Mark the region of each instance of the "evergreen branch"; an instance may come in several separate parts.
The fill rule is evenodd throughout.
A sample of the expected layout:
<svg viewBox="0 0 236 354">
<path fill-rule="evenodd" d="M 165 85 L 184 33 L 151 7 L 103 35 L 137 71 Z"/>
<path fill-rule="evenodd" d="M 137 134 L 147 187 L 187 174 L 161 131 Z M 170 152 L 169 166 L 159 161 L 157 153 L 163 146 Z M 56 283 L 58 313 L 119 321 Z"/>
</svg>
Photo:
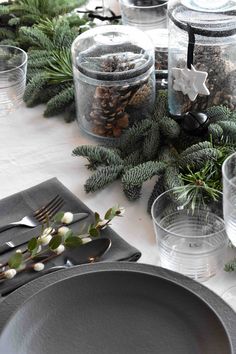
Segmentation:
<svg viewBox="0 0 236 354">
<path fill-rule="evenodd" d="M 15 37 L 15 35 L 13 31 L 7 28 L 2 27 L 1 29 L 0 27 L 0 40 L 7 39 L 14 39 Z"/>
<path fill-rule="evenodd" d="M 0 17 L 6 15 L 8 15 L 10 13 L 10 9 L 9 6 L 0 5 Z"/>
<path fill-rule="evenodd" d="M 218 122 L 218 124 L 223 130 L 223 134 L 228 137 L 231 141 L 236 142 L 236 122 L 232 121 L 220 121 L 222 122 Z"/>
<path fill-rule="evenodd" d="M 144 136 L 143 149 L 143 156 L 145 157 L 146 161 L 148 160 L 152 160 L 156 158 L 158 153 L 160 142 L 160 134 L 159 125 L 157 122 L 153 122 L 151 128 L 150 134 L 148 134 L 145 138 Z"/>
<path fill-rule="evenodd" d="M 115 165 L 117 166 L 111 165 L 113 166 L 104 166 L 97 169 L 94 173 L 86 182 L 84 188 L 85 186 L 85 191 L 88 193 L 97 191 L 105 187 L 106 185 L 111 183 L 117 179 L 121 173 L 123 169 L 123 165 Z"/>
<path fill-rule="evenodd" d="M 54 45 L 52 41 L 40 30 L 36 27 L 32 28 L 25 27 L 21 27 L 19 31 L 19 34 L 24 37 L 26 37 L 29 42 L 32 45 L 38 48 L 42 48 L 45 50 L 52 50 L 54 49 Z"/>
<path fill-rule="evenodd" d="M 168 137 L 170 139 L 177 139 L 180 133 L 180 127 L 178 123 L 170 117 L 165 116 L 159 119 L 160 132 L 164 137 Z"/>
<path fill-rule="evenodd" d="M 139 148 L 130 154 L 125 157 L 123 162 L 126 167 L 128 166 L 128 168 L 133 167 L 144 162 L 146 160 L 143 154 L 143 148 Z"/>
<path fill-rule="evenodd" d="M 226 122 L 229 118 L 231 114 L 231 112 L 227 107 L 223 106 L 214 106 L 207 109 L 207 115 L 210 121 L 210 123 L 215 123 L 219 121 L 226 120 Z"/>
<path fill-rule="evenodd" d="M 165 192 L 164 181 L 163 176 L 160 176 L 155 184 L 151 194 L 149 198 L 148 203 L 147 209 L 148 213 L 151 213 L 151 208 L 154 202 L 158 196 Z"/>
<path fill-rule="evenodd" d="M 44 112 L 44 116 L 46 117 L 50 117 L 58 114 L 63 112 L 67 106 L 71 104 L 74 100 L 74 85 L 72 84 L 66 88 L 59 93 L 48 101 L 47 104 L 46 110 Z"/>
<path fill-rule="evenodd" d="M 21 21 L 19 17 L 13 17 L 9 19 L 8 24 L 10 26 L 15 26 L 19 25 Z"/>
<path fill-rule="evenodd" d="M 0 44 L 3 45 L 9 45 L 18 47 L 20 46 L 19 42 L 13 39 L 11 39 L 7 38 L 9 39 L 0 40 Z"/>
<path fill-rule="evenodd" d="M 197 144 L 195 144 L 189 147 L 183 151 L 180 155 L 180 157 L 186 156 L 188 155 L 204 149 L 211 148 L 212 148 L 212 143 L 208 141 L 203 141 L 205 142 L 201 142 Z"/>
<path fill-rule="evenodd" d="M 127 154 L 131 153 L 137 146 L 138 142 L 142 141 L 144 136 L 146 136 L 146 135 L 152 124 L 152 123 L 149 119 L 145 119 L 135 124 L 130 128 L 126 131 L 125 131 L 121 137 L 119 142 L 118 147 Z"/>
<path fill-rule="evenodd" d="M 210 160 L 216 160 L 221 157 L 221 154 L 219 150 L 215 148 L 208 148 L 194 152 L 191 153 L 187 155 L 183 154 L 185 155 L 180 154 L 179 160 L 179 164 L 180 168 L 184 170 L 188 168 L 188 167 L 196 169 L 200 169 L 205 166 L 206 163 Z"/>
<path fill-rule="evenodd" d="M 123 189 L 123 191 L 128 200 L 133 201 L 134 201 L 140 198 L 141 194 L 142 186 L 125 186 L 124 184 Z"/>
<path fill-rule="evenodd" d="M 143 182 L 147 181 L 147 180 L 152 178 L 155 175 L 161 175 L 164 171 L 167 165 L 163 162 L 157 161 L 148 161 L 148 162 L 138 165 L 126 171 L 122 177 L 122 182 L 123 186 L 127 189 L 129 186 L 132 187 L 141 186 Z"/>
<path fill-rule="evenodd" d="M 165 190 L 169 190 L 176 187 L 180 187 L 184 185 L 184 184 L 180 177 L 179 172 L 179 168 L 175 166 L 168 166 L 165 171 L 163 179 L 163 183 Z"/>
<path fill-rule="evenodd" d="M 26 103 L 27 107 L 32 107 L 36 105 L 39 101 L 39 99 L 42 89 L 46 86 L 47 82 L 47 76 L 42 74 L 40 71 L 39 73 L 34 76 L 30 81 L 27 86 L 25 90 L 23 98 L 25 103 Z"/>
<path fill-rule="evenodd" d="M 236 270 L 236 258 L 235 258 L 232 260 L 226 264 L 225 263 L 224 270 L 227 272 L 231 272 Z"/>
<path fill-rule="evenodd" d="M 211 124 L 210 125 L 208 128 L 208 134 L 212 137 L 213 141 L 219 142 L 221 139 L 223 135 L 223 130 L 219 124 L 213 124 L 215 123 Z"/>
<path fill-rule="evenodd" d="M 104 166 L 111 165 L 123 165 L 123 161 L 117 152 L 117 151 L 104 147 L 100 146 L 80 145 L 71 152 L 75 156 L 82 156 L 87 158 L 90 163 L 90 164 L 89 168 L 93 168 L 97 166 L 99 164 Z"/>
<path fill-rule="evenodd" d="M 46 71 L 49 80 L 49 84 L 57 84 L 69 81 L 73 81 L 72 64 L 70 50 L 64 49 L 65 50 L 55 51 L 52 52 L 50 57 L 50 61 L 47 66 Z"/>
<path fill-rule="evenodd" d="M 166 90 L 160 90 L 158 93 L 158 94 L 154 111 L 152 118 L 154 121 L 158 121 L 164 117 L 168 116 L 169 111 L 168 108 L 168 91 Z"/>
<path fill-rule="evenodd" d="M 179 156 L 177 151 L 176 150 L 173 146 L 164 145 L 159 149 L 158 158 L 159 161 L 171 162 L 175 161 L 178 157 Z"/>
</svg>

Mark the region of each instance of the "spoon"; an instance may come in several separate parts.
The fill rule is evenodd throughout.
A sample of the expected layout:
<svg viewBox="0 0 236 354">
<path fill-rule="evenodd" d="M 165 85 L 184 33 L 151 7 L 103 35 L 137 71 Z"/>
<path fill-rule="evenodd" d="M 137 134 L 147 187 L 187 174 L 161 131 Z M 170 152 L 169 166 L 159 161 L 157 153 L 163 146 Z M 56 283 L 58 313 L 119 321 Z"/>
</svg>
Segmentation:
<svg viewBox="0 0 236 354">
<path fill-rule="evenodd" d="M 37 278 L 44 275 L 49 274 L 55 271 L 61 270 L 77 265 L 92 263 L 96 262 L 108 251 L 111 246 L 112 241 L 108 238 L 97 238 L 77 248 L 71 249 L 64 252 L 64 264 L 50 267 L 36 274 L 34 278 L 29 280 L 30 279 L 25 279 L 14 284 L 10 284 L 9 286 L 5 287 L 3 291 L 1 292 L 1 296 L 5 296 L 9 294 L 28 282 Z"/>
</svg>

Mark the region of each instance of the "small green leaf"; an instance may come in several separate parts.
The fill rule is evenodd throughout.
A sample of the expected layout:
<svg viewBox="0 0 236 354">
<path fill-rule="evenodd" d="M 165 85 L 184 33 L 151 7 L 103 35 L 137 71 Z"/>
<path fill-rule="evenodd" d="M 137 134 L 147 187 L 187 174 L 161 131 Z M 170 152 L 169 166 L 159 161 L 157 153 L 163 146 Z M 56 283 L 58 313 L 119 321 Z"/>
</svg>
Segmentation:
<svg viewBox="0 0 236 354">
<path fill-rule="evenodd" d="M 73 232 L 74 231 L 71 230 L 67 231 L 63 237 L 64 241 L 68 238 L 73 236 Z"/>
<path fill-rule="evenodd" d="M 27 247 L 29 251 L 30 252 L 31 252 L 38 248 L 38 242 L 36 237 L 35 237 L 31 239 L 28 243 Z"/>
<path fill-rule="evenodd" d="M 113 211 L 111 207 L 110 209 L 108 209 L 104 217 L 106 220 L 110 220 L 111 214 L 112 216 L 112 211 Z"/>
<path fill-rule="evenodd" d="M 10 258 L 8 262 L 9 267 L 12 268 L 16 269 L 19 268 L 22 263 L 23 259 L 23 257 L 22 253 L 17 253 L 13 254 Z"/>
<path fill-rule="evenodd" d="M 65 242 L 65 246 L 68 247 L 77 247 L 83 244 L 82 240 L 79 237 L 75 236 L 70 236 L 72 237 L 68 237 Z"/>
<path fill-rule="evenodd" d="M 62 242 L 62 237 L 59 235 L 57 235 L 53 237 L 49 243 L 49 248 L 52 250 L 54 250 L 60 246 Z"/>
<path fill-rule="evenodd" d="M 100 221 L 100 216 L 96 211 L 94 214 L 96 224 L 97 223 Z"/>
<path fill-rule="evenodd" d="M 95 228 L 91 228 L 89 231 L 90 236 L 94 237 L 98 237 L 99 235 L 99 231 Z"/>
<path fill-rule="evenodd" d="M 64 212 L 62 211 L 58 212 L 54 217 L 54 222 L 60 223 L 62 218 L 63 218 L 64 214 Z"/>
</svg>

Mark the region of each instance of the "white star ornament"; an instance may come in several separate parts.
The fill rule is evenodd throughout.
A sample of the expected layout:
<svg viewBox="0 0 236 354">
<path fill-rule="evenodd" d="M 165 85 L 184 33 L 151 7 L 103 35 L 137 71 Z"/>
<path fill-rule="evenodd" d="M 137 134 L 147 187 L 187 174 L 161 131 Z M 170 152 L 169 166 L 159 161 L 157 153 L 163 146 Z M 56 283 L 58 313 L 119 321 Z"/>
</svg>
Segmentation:
<svg viewBox="0 0 236 354">
<path fill-rule="evenodd" d="M 198 94 L 205 95 L 209 95 L 210 93 L 205 83 L 208 75 L 208 73 L 203 71 L 198 71 L 193 67 L 195 66 L 191 65 L 191 70 L 186 67 L 182 69 L 178 68 L 174 68 L 172 69 L 173 81 L 173 89 L 176 91 L 180 91 L 184 94 L 188 96 L 191 101 L 194 101 L 198 95 Z"/>
</svg>

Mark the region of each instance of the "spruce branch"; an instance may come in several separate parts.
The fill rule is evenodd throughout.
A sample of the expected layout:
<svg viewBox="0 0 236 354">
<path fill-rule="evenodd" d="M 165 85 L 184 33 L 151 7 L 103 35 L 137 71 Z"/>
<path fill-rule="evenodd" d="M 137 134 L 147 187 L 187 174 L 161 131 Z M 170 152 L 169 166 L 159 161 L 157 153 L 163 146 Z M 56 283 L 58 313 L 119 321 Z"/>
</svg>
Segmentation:
<svg viewBox="0 0 236 354">
<path fill-rule="evenodd" d="M 212 148 L 212 143 L 209 141 L 202 141 L 204 142 L 200 142 L 191 146 L 190 146 L 183 151 L 180 156 L 183 157 L 201 150 L 209 148 Z"/>
<path fill-rule="evenodd" d="M 81 145 L 76 148 L 72 151 L 73 156 L 80 156 L 85 157 L 88 159 L 89 163 L 88 168 L 92 169 L 96 169 L 98 165 L 102 166 L 113 165 L 123 165 L 123 161 L 116 150 L 100 146 Z"/>
<path fill-rule="evenodd" d="M 40 71 L 39 73 L 34 76 L 30 81 L 25 90 L 23 99 L 27 106 L 28 107 L 32 107 L 36 105 L 40 100 L 40 96 L 42 89 L 46 86 L 47 82 L 47 76 L 42 74 Z"/>
<path fill-rule="evenodd" d="M 151 128 L 150 134 L 146 135 L 146 137 L 144 137 L 143 148 L 143 156 L 145 157 L 146 161 L 148 160 L 152 160 L 156 158 L 158 153 L 160 142 L 160 134 L 159 123 L 155 122 L 153 122 Z"/>
<path fill-rule="evenodd" d="M 178 167 L 174 166 L 167 166 L 163 178 L 163 183 L 165 190 L 168 190 L 174 188 L 183 186 L 184 184 L 180 177 L 180 172 Z"/>
<path fill-rule="evenodd" d="M 236 258 L 234 258 L 234 259 L 225 264 L 224 269 L 226 272 L 231 272 L 236 270 Z"/>
<path fill-rule="evenodd" d="M 221 121 L 228 120 L 231 114 L 231 112 L 227 107 L 223 106 L 214 106 L 207 109 L 207 115 L 211 123 L 215 123 L 219 121 Z"/>
<path fill-rule="evenodd" d="M 214 124 L 214 123 L 210 125 L 208 129 L 208 133 L 212 138 L 213 141 L 218 142 L 220 141 L 223 135 L 223 130 L 219 124 Z"/>
<path fill-rule="evenodd" d="M 117 179 L 120 175 L 123 170 L 123 165 L 115 165 L 117 166 L 111 165 L 113 166 L 106 166 L 98 168 L 94 173 L 86 182 L 84 188 L 85 186 L 85 191 L 88 193 L 97 191 L 103 188 Z"/>
<path fill-rule="evenodd" d="M 171 118 L 167 116 L 163 116 L 165 117 L 160 118 L 159 122 L 160 130 L 161 134 L 165 137 L 167 137 L 170 139 L 177 139 L 180 133 L 180 127 L 178 123 L 174 120 Z"/>
<path fill-rule="evenodd" d="M 156 104 L 152 118 L 153 120 L 158 122 L 158 121 L 164 117 L 167 117 L 169 112 L 168 107 L 168 91 L 166 90 L 160 90 L 158 93 L 157 97 Z"/>
<path fill-rule="evenodd" d="M 231 141 L 236 142 L 236 122 L 232 121 L 220 121 L 222 122 L 218 122 L 218 124 L 223 130 L 223 134 L 228 137 Z"/>
<path fill-rule="evenodd" d="M 163 162 L 157 161 L 149 161 L 147 162 L 134 167 L 127 171 L 126 172 L 122 177 L 122 181 L 123 185 L 127 185 L 136 186 L 142 185 L 142 183 L 153 177 L 155 175 L 159 175 L 163 173 L 167 165 Z"/>
<path fill-rule="evenodd" d="M 183 154 L 185 155 L 180 154 L 179 159 L 179 164 L 180 168 L 184 170 L 185 169 L 189 166 L 190 168 L 199 169 L 205 166 L 206 163 L 210 160 L 216 160 L 221 157 L 221 154 L 219 150 L 215 148 L 207 148 L 189 154 L 187 155 Z"/>
<path fill-rule="evenodd" d="M 44 50 L 54 50 L 54 45 L 52 41 L 48 38 L 46 34 L 44 34 L 41 30 L 36 27 L 32 28 L 25 27 L 21 27 L 19 31 L 19 35 L 24 38 L 25 37 L 30 45 L 35 47 L 36 48 L 41 48 Z"/>
<path fill-rule="evenodd" d="M 134 151 L 137 147 L 138 143 L 143 142 L 143 137 L 146 136 L 148 131 L 152 125 L 152 123 L 149 119 L 145 119 L 133 125 L 133 126 L 123 133 L 118 144 L 118 148 L 126 154 L 126 155 Z"/>
<path fill-rule="evenodd" d="M 127 168 L 133 167 L 144 162 L 145 162 L 146 159 L 143 153 L 143 149 L 142 147 L 138 149 L 125 157 L 123 161 L 125 167 Z"/>
<path fill-rule="evenodd" d="M 71 104 L 74 100 L 74 86 L 75 85 L 71 84 L 55 96 L 48 101 L 47 104 L 46 110 L 44 112 L 44 116 L 46 117 L 50 117 L 60 113 L 64 112 L 67 106 Z"/>
<path fill-rule="evenodd" d="M 164 184 L 164 180 L 163 176 L 159 177 L 155 184 L 151 194 L 148 201 L 147 212 L 150 213 L 151 213 L 151 208 L 156 198 L 166 190 Z"/>
</svg>

